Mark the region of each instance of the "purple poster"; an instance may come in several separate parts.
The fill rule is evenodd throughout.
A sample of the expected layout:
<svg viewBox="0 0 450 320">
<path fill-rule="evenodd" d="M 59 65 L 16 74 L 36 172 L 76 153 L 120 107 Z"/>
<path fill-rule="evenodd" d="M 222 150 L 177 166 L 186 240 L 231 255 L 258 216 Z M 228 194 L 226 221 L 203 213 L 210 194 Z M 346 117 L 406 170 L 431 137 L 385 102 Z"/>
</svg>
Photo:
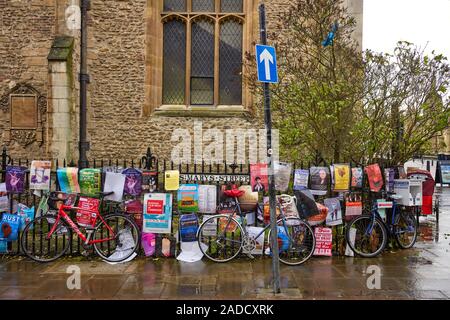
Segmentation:
<svg viewBox="0 0 450 320">
<path fill-rule="evenodd" d="M 140 170 L 133 168 L 127 168 L 129 169 L 125 169 L 122 173 L 126 176 L 125 181 L 124 189 L 124 193 L 130 195 L 134 196 L 138 196 L 141 194 L 142 190 L 142 174 Z"/>
<path fill-rule="evenodd" d="M 25 176 L 27 168 L 26 167 L 18 166 L 7 166 L 6 171 L 6 188 L 7 192 L 14 193 L 22 193 L 24 192 L 25 184 Z"/>
</svg>

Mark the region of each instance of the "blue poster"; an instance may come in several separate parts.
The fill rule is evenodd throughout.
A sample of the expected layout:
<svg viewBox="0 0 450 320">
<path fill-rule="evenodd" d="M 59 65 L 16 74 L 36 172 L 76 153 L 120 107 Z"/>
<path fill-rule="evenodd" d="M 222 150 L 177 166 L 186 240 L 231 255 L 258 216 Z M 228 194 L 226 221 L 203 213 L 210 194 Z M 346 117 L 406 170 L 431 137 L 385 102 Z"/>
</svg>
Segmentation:
<svg viewBox="0 0 450 320">
<path fill-rule="evenodd" d="M 10 214 L 4 213 L 2 219 L 0 223 L 1 224 L 0 231 L 0 239 L 4 239 L 10 241 L 14 241 L 18 239 L 18 233 L 21 221 L 21 219 L 19 215 Z"/>
<path fill-rule="evenodd" d="M 171 232 L 172 206 L 172 194 L 168 193 L 149 193 L 144 195 L 143 229 L 143 233 L 157 233 L 162 234 Z"/>
</svg>

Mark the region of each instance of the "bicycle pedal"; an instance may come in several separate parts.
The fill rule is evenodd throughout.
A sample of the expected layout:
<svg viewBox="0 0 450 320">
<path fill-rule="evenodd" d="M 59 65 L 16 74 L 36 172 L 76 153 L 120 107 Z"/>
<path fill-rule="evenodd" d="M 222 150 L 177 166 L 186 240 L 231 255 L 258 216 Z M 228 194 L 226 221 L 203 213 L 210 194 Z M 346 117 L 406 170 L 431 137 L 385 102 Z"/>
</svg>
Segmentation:
<svg viewBox="0 0 450 320">
<path fill-rule="evenodd" d="M 248 258 L 253 259 L 254 259 L 254 256 L 249 253 L 246 254 Z"/>
</svg>

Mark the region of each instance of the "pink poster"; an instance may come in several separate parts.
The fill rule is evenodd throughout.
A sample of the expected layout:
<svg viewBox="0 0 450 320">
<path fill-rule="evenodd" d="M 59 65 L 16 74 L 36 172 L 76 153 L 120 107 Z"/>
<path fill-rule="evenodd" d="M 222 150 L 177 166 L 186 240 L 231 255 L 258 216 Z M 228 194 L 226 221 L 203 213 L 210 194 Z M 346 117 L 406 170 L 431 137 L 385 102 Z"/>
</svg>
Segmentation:
<svg viewBox="0 0 450 320">
<path fill-rule="evenodd" d="M 332 256 L 332 228 L 316 227 L 315 230 L 316 245 L 314 253 L 314 255 L 319 256 Z"/>
<path fill-rule="evenodd" d="M 267 164 L 260 163 L 262 164 L 251 164 L 250 166 L 251 184 L 253 193 L 254 192 L 263 192 L 268 191 L 268 169 Z"/>
</svg>

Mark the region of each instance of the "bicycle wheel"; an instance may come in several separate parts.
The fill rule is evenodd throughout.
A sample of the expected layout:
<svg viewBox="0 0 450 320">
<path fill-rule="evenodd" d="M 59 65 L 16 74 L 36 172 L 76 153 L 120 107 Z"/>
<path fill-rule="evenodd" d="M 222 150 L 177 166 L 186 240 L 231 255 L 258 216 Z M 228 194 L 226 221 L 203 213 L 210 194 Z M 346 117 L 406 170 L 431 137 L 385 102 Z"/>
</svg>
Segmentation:
<svg viewBox="0 0 450 320">
<path fill-rule="evenodd" d="M 220 263 L 229 261 L 233 259 L 241 252 L 243 239 L 245 233 L 240 223 L 236 219 L 229 215 L 216 215 L 209 218 L 202 223 L 197 234 L 198 242 L 201 251 L 207 258 L 215 262 L 220 262 Z"/>
<path fill-rule="evenodd" d="M 59 258 L 65 254 L 71 246 L 72 232 L 68 224 L 64 220 L 60 219 L 56 228 L 48 240 L 47 236 L 54 225 L 57 215 L 44 215 L 36 218 L 28 223 L 25 227 L 21 237 L 21 249 L 26 256 L 38 262 L 50 262 Z"/>
<path fill-rule="evenodd" d="M 315 236 L 312 228 L 306 221 L 293 217 L 286 219 L 286 227 L 284 227 L 282 218 L 277 221 L 278 231 L 279 258 L 282 263 L 289 265 L 300 265 L 307 261 L 313 255 L 315 248 Z M 272 249 L 271 230 L 269 230 L 268 236 L 270 248 Z"/>
<path fill-rule="evenodd" d="M 398 216 L 396 220 L 397 220 L 395 224 L 393 229 L 396 240 L 399 245 L 402 249 L 408 249 L 412 247 L 416 241 L 417 237 L 417 222 L 414 214 L 409 213 L 405 212 L 401 212 Z"/>
<path fill-rule="evenodd" d="M 368 258 L 377 256 L 385 248 L 387 241 L 387 232 L 382 221 L 377 218 L 373 219 L 373 217 L 368 215 L 363 215 L 357 217 L 350 222 L 347 228 L 346 236 L 346 240 L 350 247 L 354 252 L 356 254 Z M 354 243 L 350 233 L 353 228 L 355 231 Z"/>
<path fill-rule="evenodd" d="M 93 240 L 105 240 L 93 244 L 94 249 L 99 256 L 104 260 L 110 262 L 121 262 L 132 256 L 138 249 L 140 245 L 140 234 L 138 226 L 132 218 L 125 214 L 119 213 L 113 213 L 103 217 L 103 222 L 100 218 L 95 228 L 93 235 Z M 112 230 L 115 236 L 113 236 L 110 230 Z"/>
</svg>

